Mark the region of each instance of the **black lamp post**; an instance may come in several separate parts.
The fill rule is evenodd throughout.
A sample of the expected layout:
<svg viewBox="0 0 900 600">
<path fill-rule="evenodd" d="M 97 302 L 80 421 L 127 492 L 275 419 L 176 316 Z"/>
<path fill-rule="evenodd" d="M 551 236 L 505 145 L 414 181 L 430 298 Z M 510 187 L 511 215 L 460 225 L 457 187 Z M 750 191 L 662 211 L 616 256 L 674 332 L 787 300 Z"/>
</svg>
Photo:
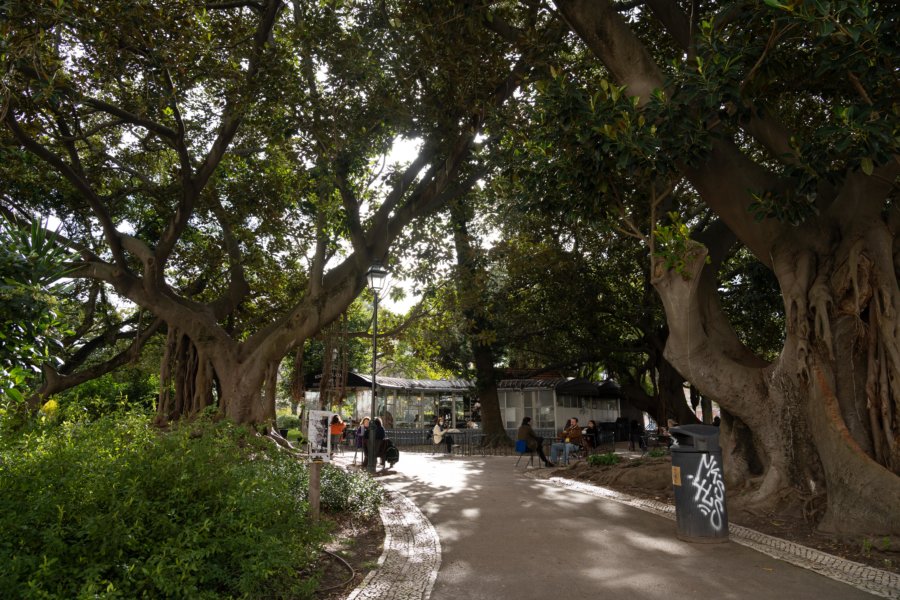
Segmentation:
<svg viewBox="0 0 900 600">
<path fill-rule="evenodd" d="M 374 292 L 373 317 L 373 344 L 372 363 L 372 390 L 371 413 L 369 429 L 368 451 L 367 472 L 374 474 L 376 470 L 376 442 L 374 428 L 377 408 L 376 391 L 376 370 L 377 348 L 378 298 L 380 291 L 383 287 L 388 273 L 379 261 L 375 261 L 367 272 L 368 287 Z"/>
</svg>

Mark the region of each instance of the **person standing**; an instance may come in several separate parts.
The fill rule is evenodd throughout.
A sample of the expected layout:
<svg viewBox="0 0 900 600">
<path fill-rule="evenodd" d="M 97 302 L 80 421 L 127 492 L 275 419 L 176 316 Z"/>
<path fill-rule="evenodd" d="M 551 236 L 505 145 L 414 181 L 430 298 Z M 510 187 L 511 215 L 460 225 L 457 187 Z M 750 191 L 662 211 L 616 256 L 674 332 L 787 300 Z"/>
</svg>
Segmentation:
<svg viewBox="0 0 900 600">
<path fill-rule="evenodd" d="M 331 443 L 332 457 L 335 449 L 340 443 L 346 426 L 339 414 L 335 413 L 332 418 L 329 429 L 331 439 Z"/>
<path fill-rule="evenodd" d="M 548 460 L 543 450 L 543 444 L 544 438 L 540 436 L 536 435 L 531 425 L 532 417 L 524 417 L 521 424 L 517 432 L 517 440 L 525 440 L 527 448 L 531 451 L 536 451 L 541 461 L 548 467 L 556 467 L 555 463 Z"/>
<path fill-rule="evenodd" d="M 369 435 L 374 435 L 375 439 L 375 448 L 376 456 L 372 459 L 378 464 L 378 459 L 381 459 L 382 468 L 384 465 L 384 454 L 385 446 L 384 442 L 386 438 L 386 431 L 383 425 L 382 419 L 380 417 L 376 417 L 372 423 L 372 425 L 369 429 Z"/>
<path fill-rule="evenodd" d="M 364 417 L 357 428 L 355 434 L 355 444 L 357 449 L 362 451 L 362 460 L 361 464 L 364 468 L 367 464 L 368 450 L 367 437 L 370 421 L 370 417 Z"/>
<path fill-rule="evenodd" d="M 635 452 L 637 447 L 642 451 L 646 451 L 646 442 L 644 438 L 645 430 L 639 423 L 637 420 L 633 419 L 630 423 L 629 450 Z"/>
</svg>

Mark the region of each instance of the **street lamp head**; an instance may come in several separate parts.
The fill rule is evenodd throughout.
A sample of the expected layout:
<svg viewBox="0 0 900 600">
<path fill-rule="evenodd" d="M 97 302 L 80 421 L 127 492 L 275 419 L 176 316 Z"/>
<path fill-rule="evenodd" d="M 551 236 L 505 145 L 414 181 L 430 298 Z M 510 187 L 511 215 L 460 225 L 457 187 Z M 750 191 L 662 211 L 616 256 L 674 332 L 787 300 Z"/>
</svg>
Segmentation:
<svg viewBox="0 0 900 600">
<path fill-rule="evenodd" d="M 367 277 L 369 288 L 376 293 L 380 291 L 383 287 L 388 273 L 382 265 L 380 261 L 375 261 L 367 272 Z"/>
</svg>

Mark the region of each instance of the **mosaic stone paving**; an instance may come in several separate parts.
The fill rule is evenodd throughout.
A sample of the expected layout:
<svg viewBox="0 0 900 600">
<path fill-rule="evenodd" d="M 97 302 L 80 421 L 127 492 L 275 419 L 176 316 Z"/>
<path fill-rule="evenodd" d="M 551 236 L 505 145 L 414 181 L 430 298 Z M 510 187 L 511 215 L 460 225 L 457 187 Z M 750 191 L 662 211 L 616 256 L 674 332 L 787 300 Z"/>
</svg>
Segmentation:
<svg viewBox="0 0 900 600">
<path fill-rule="evenodd" d="M 386 490 L 386 497 L 380 511 L 386 534 L 383 553 L 379 559 L 377 569 L 370 572 L 357 588 L 348 596 L 348 600 L 424 600 L 430 597 L 441 562 L 441 546 L 437 533 L 431 523 L 411 501 L 392 491 Z"/>
</svg>

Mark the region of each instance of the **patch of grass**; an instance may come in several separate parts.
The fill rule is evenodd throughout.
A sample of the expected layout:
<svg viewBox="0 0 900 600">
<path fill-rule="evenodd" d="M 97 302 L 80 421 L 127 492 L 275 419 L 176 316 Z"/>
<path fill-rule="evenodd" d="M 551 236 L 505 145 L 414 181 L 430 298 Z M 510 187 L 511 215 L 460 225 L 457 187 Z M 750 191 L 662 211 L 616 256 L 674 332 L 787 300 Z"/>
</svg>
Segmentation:
<svg viewBox="0 0 900 600">
<path fill-rule="evenodd" d="M 616 465 L 621 461 L 621 457 L 617 454 L 613 452 L 608 453 L 590 455 L 587 460 L 589 464 L 593 466 L 608 465 Z"/>
</svg>

